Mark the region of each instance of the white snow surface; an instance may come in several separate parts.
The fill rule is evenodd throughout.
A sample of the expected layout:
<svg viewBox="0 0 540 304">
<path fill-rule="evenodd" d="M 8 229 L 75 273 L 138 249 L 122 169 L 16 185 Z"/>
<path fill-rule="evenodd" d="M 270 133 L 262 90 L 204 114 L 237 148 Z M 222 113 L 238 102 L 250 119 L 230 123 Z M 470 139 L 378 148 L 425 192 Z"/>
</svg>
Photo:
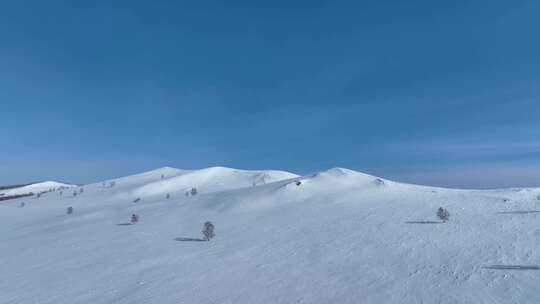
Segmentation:
<svg viewBox="0 0 540 304">
<path fill-rule="evenodd" d="M 476 303 L 540 303 L 540 188 L 523 188 L 492 190 L 456 190 L 404 184 L 341 168 L 300 177 L 290 173 L 277 171 L 248 171 L 217 167 L 199 170 L 160 169 L 137 175 L 115 179 L 116 187 L 103 186 L 101 182 L 84 186 L 84 192 L 74 196 L 52 192 L 44 194 L 41 198 L 21 199 L 0 202 L 0 303 L 165 303 Z M 214 222 L 216 237 L 208 242 L 199 240 L 204 221 Z M 445 207 L 451 213 L 449 222 L 440 223 L 435 214 L 438 207 Z M 140 222 L 134 225 L 125 225 L 134 213 L 140 215 Z M 185 196 L 185 191 L 195 186 L 200 192 L 194 196 Z M 68 206 L 75 208 L 72 215 L 64 214 Z"/>
<path fill-rule="evenodd" d="M 38 193 L 47 191 L 55 189 L 72 187 L 75 185 L 52 181 L 44 181 L 46 182 L 41 182 L 28 185 L 21 187 L 14 188 L 6 190 L 1 190 L 0 192 L 7 196 L 14 195 L 18 195 L 32 193 L 36 194 Z"/>
</svg>

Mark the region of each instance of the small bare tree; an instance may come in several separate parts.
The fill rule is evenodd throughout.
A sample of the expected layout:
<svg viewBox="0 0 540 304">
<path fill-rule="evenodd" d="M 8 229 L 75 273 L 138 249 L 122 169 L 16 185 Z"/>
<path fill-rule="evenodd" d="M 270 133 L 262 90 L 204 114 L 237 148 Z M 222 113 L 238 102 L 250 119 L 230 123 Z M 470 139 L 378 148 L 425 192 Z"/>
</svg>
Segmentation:
<svg viewBox="0 0 540 304">
<path fill-rule="evenodd" d="M 207 222 L 205 222 L 203 228 L 202 232 L 206 241 L 210 241 L 215 235 L 214 230 L 214 225 L 209 221 Z"/>
<path fill-rule="evenodd" d="M 437 216 L 444 222 L 447 222 L 449 219 L 450 213 L 445 209 L 441 207 L 440 207 L 437 212 Z"/>
<path fill-rule="evenodd" d="M 69 206 L 66 211 L 66 214 L 71 215 L 73 212 L 73 207 L 71 206 Z"/>
</svg>

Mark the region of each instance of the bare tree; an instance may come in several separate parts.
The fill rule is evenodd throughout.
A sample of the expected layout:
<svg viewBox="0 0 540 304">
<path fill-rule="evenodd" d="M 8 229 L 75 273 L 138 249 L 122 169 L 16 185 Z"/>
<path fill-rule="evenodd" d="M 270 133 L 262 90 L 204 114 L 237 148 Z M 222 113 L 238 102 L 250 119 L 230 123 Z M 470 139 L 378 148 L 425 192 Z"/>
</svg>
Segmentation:
<svg viewBox="0 0 540 304">
<path fill-rule="evenodd" d="M 214 229 L 214 225 L 209 221 L 207 222 L 205 222 L 203 228 L 202 232 L 206 241 L 210 241 L 213 237 L 215 237 Z"/>
<path fill-rule="evenodd" d="M 135 214 L 132 214 L 131 219 L 131 224 L 135 224 L 139 222 L 139 215 Z"/>
<path fill-rule="evenodd" d="M 66 215 L 67 214 L 69 215 L 73 213 L 73 207 L 71 206 L 69 206 L 66 211 Z"/>
<path fill-rule="evenodd" d="M 192 196 L 197 195 L 198 192 L 196 188 L 192 188 L 190 192 L 190 193 Z"/>
<path fill-rule="evenodd" d="M 450 213 L 445 209 L 441 207 L 440 207 L 437 212 L 437 216 L 444 222 L 448 221 L 449 219 Z"/>
</svg>

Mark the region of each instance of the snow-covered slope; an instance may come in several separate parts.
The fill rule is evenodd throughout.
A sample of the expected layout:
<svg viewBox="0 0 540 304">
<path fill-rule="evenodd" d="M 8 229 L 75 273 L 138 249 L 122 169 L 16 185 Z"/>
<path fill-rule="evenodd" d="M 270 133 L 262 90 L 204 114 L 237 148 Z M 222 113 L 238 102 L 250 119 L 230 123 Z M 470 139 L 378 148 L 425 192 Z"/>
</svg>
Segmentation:
<svg viewBox="0 0 540 304">
<path fill-rule="evenodd" d="M 58 189 L 63 188 L 74 187 L 74 185 L 52 181 L 44 181 L 46 182 L 41 182 L 21 187 L 4 190 L 0 191 L 2 193 L 6 196 L 17 195 L 32 193 L 38 193 Z"/>
<path fill-rule="evenodd" d="M 199 170 L 185 171 L 172 178 L 165 179 L 149 183 L 134 189 L 134 194 L 138 196 L 163 195 L 167 193 L 181 192 L 182 194 L 195 186 L 200 193 L 207 193 L 256 186 L 281 180 L 294 178 L 299 176 L 288 172 L 267 170 L 265 171 L 255 171 L 241 170 L 223 167 L 212 167 Z"/>
<path fill-rule="evenodd" d="M 0 303 L 540 303 L 540 295 L 536 287 L 540 282 L 540 189 L 508 189 L 484 191 L 456 190 L 402 184 L 341 168 L 301 177 L 272 171 L 253 172 L 222 168 L 185 171 L 167 168 L 140 175 L 117 179 L 114 188 L 100 183 L 84 186 L 84 191 L 76 196 L 47 193 L 39 199 L 17 200 L 0 205 L 0 268 L 5 279 L 0 281 Z M 215 224 L 217 237 L 209 242 L 198 241 L 203 223 L 209 220 Z M 449 223 L 440 223 L 434 214 L 440 206 L 447 208 L 451 215 Z M 133 212 L 141 216 L 137 225 L 125 225 Z M 251 184 L 261 173 L 270 175 L 266 183 Z M 192 187 L 200 189 L 196 196 L 184 196 L 184 190 Z M 74 206 L 74 215 L 64 215 L 67 206 Z M 142 198 L 137 204 L 131 200 L 136 194 Z M 26 202 L 25 208 L 16 208 L 22 200 Z"/>
</svg>

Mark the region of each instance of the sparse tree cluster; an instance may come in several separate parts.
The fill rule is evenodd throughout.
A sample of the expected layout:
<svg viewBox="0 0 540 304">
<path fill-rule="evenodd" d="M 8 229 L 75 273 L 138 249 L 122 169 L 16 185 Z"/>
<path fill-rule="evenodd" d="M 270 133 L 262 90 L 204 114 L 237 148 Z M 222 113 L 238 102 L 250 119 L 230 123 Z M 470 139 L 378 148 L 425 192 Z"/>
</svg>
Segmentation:
<svg viewBox="0 0 540 304">
<path fill-rule="evenodd" d="M 213 237 L 215 237 L 214 229 L 214 225 L 209 221 L 207 222 L 205 222 L 203 228 L 202 232 L 206 241 L 210 241 Z"/>
<path fill-rule="evenodd" d="M 437 212 L 437 216 L 444 222 L 447 222 L 449 219 L 450 213 L 445 209 L 441 207 L 440 207 Z"/>
</svg>

